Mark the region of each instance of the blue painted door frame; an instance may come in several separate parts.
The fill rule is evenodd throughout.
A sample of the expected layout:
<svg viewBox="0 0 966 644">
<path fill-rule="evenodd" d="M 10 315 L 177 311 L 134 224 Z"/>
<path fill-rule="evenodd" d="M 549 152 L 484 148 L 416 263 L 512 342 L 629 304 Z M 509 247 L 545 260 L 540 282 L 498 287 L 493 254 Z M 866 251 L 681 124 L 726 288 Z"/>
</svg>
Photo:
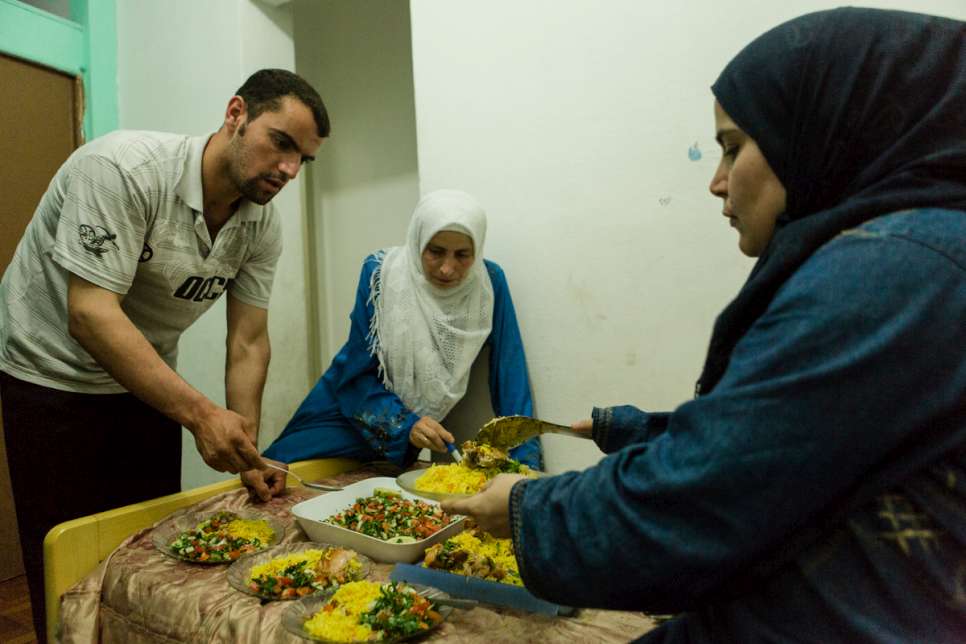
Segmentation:
<svg viewBox="0 0 966 644">
<path fill-rule="evenodd" d="M 71 0 L 71 19 L 62 18 L 16 0 L 0 0 L 0 52 L 58 70 L 83 79 L 85 102 L 83 129 L 86 141 L 118 128 L 118 119 L 116 73 L 117 64 L 116 11 L 115 0 Z"/>
</svg>

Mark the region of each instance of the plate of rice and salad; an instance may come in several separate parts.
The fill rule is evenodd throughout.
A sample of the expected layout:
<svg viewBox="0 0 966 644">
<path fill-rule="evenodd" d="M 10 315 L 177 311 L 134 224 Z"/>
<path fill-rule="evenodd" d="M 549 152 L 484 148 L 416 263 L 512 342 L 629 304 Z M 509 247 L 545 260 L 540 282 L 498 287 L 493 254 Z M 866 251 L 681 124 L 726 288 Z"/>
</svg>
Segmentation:
<svg viewBox="0 0 966 644">
<path fill-rule="evenodd" d="M 371 570 L 371 561 L 366 557 L 350 549 L 332 545 L 308 542 L 299 542 L 279 545 L 264 551 L 243 557 L 233 563 L 227 571 L 228 582 L 235 589 L 267 601 L 296 599 L 365 578 Z"/>
<path fill-rule="evenodd" d="M 427 549 L 422 566 L 465 576 L 517 586 L 524 586 L 515 556 L 512 539 L 507 538 L 499 539 L 475 526 Z"/>
<path fill-rule="evenodd" d="M 228 511 L 194 513 L 182 516 L 155 529 L 152 535 L 153 544 L 164 554 L 186 562 L 205 564 L 227 564 L 239 559 L 242 555 L 258 552 L 276 545 L 284 535 L 285 526 L 273 516 L 251 511 L 234 512 Z"/>
<path fill-rule="evenodd" d="M 454 498 L 461 498 L 471 496 L 479 492 L 489 480 L 503 473 L 517 473 L 533 478 L 543 476 L 542 472 L 534 470 L 510 457 L 505 451 L 490 445 L 466 441 L 460 446 L 463 457 L 462 462 L 443 465 L 435 464 L 426 469 L 410 470 L 398 476 L 396 480 L 399 487 L 417 495 L 439 501 Z"/>
<path fill-rule="evenodd" d="M 543 615 L 572 615 L 576 609 L 537 598 L 526 588 L 520 573 L 512 540 L 496 538 L 475 525 L 468 525 L 464 531 L 428 548 L 421 564 L 396 564 L 390 575 L 390 580 L 422 585 L 445 592 L 451 597 L 490 605 L 501 606 Z"/>
<path fill-rule="evenodd" d="M 293 603 L 282 615 L 282 626 L 291 633 L 307 640 L 344 644 L 357 644 L 376 641 L 391 644 L 422 636 L 439 627 L 452 611 L 452 607 L 435 604 L 433 598 L 449 598 L 446 594 L 431 588 L 398 582 L 380 583 L 368 581 L 357 581 L 346 584 L 317 596 L 308 597 Z"/>
</svg>

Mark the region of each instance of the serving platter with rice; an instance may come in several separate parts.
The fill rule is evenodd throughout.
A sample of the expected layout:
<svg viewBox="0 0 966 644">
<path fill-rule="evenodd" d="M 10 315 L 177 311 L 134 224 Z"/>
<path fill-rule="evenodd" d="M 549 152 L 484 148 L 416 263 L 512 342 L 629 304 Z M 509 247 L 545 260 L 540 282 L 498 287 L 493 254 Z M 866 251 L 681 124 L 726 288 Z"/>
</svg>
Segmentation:
<svg viewBox="0 0 966 644">
<path fill-rule="evenodd" d="M 451 607 L 437 604 L 434 599 L 448 599 L 448 595 L 438 590 L 413 584 L 360 581 L 349 583 L 319 595 L 295 601 L 282 615 L 282 625 L 288 632 L 307 640 L 345 644 L 358 644 L 375 641 L 391 644 L 422 636 L 439 627 L 453 611 Z"/>
<path fill-rule="evenodd" d="M 502 473 L 514 473 L 536 478 L 545 475 L 509 457 L 506 452 L 488 445 L 465 441 L 461 447 L 463 458 L 461 462 L 449 464 L 433 464 L 428 469 L 412 470 L 400 474 L 396 480 L 399 487 L 412 493 L 427 498 L 439 501 L 455 498 L 464 498 L 478 493 L 488 481 Z"/>
<path fill-rule="evenodd" d="M 427 549 L 422 567 L 448 571 L 452 573 L 517 586 L 523 585 L 515 555 L 512 539 L 506 538 L 499 539 L 476 527 L 472 527 L 446 540 Z"/>
<path fill-rule="evenodd" d="M 166 555 L 182 561 L 203 564 L 229 564 L 246 554 L 262 551 L 279 543 L 285 532 L 285 526 L 273 516 L 254 511 L 231 512 L 227 511 L 184 514 L 161 525 L 152 532 L 152 541 L 156 548 Z"/>
<path fill-rule="evenodd" d="M 350 549 L 323 543 L 297 542 L 279 545 L 267 550 L 240 558 L 229 567 L 227 577 L 229 584 L 237 590 L 260 598 L 267 601 L 296 599 L 367 577 L 371 570 L 371 559 Z"/>
</svg>

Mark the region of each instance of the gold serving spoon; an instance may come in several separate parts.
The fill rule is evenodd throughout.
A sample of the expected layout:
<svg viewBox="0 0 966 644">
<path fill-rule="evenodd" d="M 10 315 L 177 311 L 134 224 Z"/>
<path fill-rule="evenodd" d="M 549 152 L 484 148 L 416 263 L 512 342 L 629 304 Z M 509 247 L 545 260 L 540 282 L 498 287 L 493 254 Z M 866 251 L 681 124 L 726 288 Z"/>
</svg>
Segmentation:
<svg viewBox="0 0 966 644">
<path fill-rule="evenodd" d="M 479 431 L 475 440 L 478 443 L 486 444 L 504 450 L 508 450 L 521 444 L 532 437 L 547 433 L 556 433 L 590 439 L 591 435 L 577 432 L 566 426 L 552 423 L 525 416 L 506 416 L 495 418 L 487 422 Z"/>
<path fill-rule="evenodd" d="M 305 481 L 301 477 L 290 470 L 280 467 L 266 461 L 265 460 L 265 465 L 271 468 L 285 473 L 292 477 L 302 485 L 306 487 L 326 491 L 339 491 L 343 489 L 343 487 Z"/>
</svg>

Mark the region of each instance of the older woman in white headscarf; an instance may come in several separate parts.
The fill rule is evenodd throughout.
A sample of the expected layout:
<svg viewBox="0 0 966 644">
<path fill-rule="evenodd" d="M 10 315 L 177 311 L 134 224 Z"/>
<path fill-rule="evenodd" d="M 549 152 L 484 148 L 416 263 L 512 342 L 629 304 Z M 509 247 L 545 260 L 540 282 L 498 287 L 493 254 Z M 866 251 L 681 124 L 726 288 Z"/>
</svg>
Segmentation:
<svg viewBox="0 0 966 644">
<path fill-rule="evenodd" d="M 455 437 L 441 423 L 466 392 L 471 366 L 485 344 L 491 347 L 489 384 L 493 409 L 497 415 L 531 415 L 532 401 L 522 342 L 506 279 L 500 266 L 482 257 L 486 231 L 486 214 L 474 197 L 457 190 L 439 190 L 426 195 L 417 205 L 408 229 L 406 244 L 372 253 L 363 263 L 348 340 L 279 436 L 265 452 L 266 457 L 284 462 L 323 457 L 344 457 L 365 461 L 388 460 L 404 467 L 412 463 L 422 447 L 443 453 Z M 284 488 L 284 475 L 267 472 L 248 472 L 242 477 L 263 499 Z M 510 452 L 513 457 L 533 467 L 540 467 L 540 444 L 534 439 Z"/>
</svg>

